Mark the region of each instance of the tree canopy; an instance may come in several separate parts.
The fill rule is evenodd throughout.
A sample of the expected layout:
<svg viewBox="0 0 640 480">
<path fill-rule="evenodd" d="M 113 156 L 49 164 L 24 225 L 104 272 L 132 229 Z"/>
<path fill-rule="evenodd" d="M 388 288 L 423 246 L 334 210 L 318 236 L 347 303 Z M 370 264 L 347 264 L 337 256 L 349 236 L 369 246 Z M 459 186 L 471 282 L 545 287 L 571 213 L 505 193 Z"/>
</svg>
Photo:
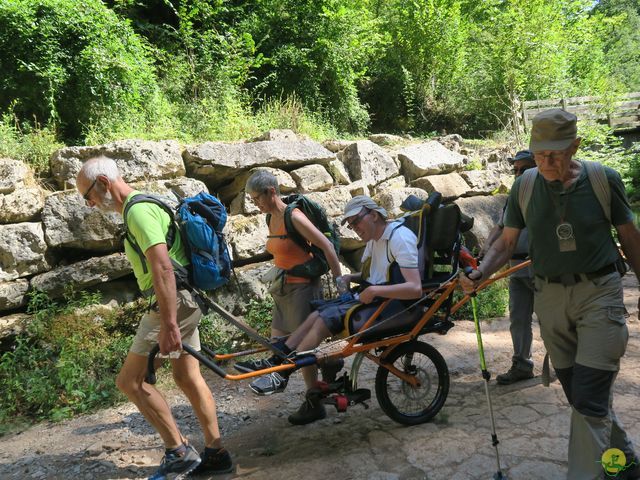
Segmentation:
<svg viewBox="0 0 640 480">
<path fill-rule="evenodd" d="M 0 112 L 23 122 L 53 126 L 63 141 L 115 137 L 142 131 L 191 138 L 221 135 L 231 124 L 241 132 L 247 117 L 292 98 L 308 113 L 339 132 L 357 134 L 368 130 L 423 133 L 445 130 L 471 135 L 507 127 L 523 100 L 576 95 L 607 95 L 640 89 L 640 8 L 635 0 L 391 0 L 149 0 L 143 3 L 136 0 L 0 0 Z"/>
</svg>

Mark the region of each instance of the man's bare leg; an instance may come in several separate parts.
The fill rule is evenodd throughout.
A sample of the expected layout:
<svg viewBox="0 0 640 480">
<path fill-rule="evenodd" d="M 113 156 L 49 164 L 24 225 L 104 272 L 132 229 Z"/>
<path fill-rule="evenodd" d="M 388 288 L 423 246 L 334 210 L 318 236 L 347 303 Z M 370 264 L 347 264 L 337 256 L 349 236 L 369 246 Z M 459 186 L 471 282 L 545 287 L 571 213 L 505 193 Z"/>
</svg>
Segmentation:
<svg viewBox="0 0 640 480">
<path fill-rule="evenodd" d="M 221 443 L 215 401 L 212 393 L 201 373 L 198 360 L 192 356 L 184 353 L 179 359 L 171 359 L 173 375 L 176 384 L 184 393 L 187 397 L 194 410 L 201 426 L 203 433 L 206 447 L 215 448 L 221 448 Z"/>
<path fill-rule="evenodd" d="M 144 380 L 147 370 L 147 357 L 129 352 L 116 380 L 116 386 L 122 392 L 134 403 L 142 414 L 160 435 L 167 449 L 176 448 L 182 444 L 183 440 L 166 400 L 154 386 L 147 384 Z"/>
</svg>

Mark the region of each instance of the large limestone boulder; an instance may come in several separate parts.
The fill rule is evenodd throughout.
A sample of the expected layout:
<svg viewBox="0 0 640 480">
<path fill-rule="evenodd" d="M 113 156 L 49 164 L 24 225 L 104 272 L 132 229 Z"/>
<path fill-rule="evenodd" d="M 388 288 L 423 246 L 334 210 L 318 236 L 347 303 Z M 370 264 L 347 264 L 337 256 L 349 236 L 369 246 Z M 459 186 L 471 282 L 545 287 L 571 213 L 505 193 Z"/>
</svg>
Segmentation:
<svg viewBox="0 0 640 480">
<path fill-rule="evenodd" d="M 228 311 L 235 315 L 244 315 L 251 300 L 262 300 L 269 297 L 268 288 L 269 286 L 267 282 L 263 281 L 262 277 L 273 265 L 271 261 L 255 263 L 235 268 L 235 274 L 227 285 L 212 292 L 212 297 L 217 303 Z M 225 329 L 229 329 L 230 325 L 226 322 L 222 322 L 221 328 Z M 234 326 L 228 332 L 233 333 Z"/>
<path fill-rule="evenodd" d="M 436 141 L 429 141 L 424 143 L 409 146 L 399 151 L 398 156 L 402 166 L 404 174 L 408 181 L 411 181 L 424 176 L 450 172 L 456 170 L 461 170 L 466 163 L 466 157 L 447 149 L 440 143 Z"/>
<path fill-rule="evenodd" d="M 16 223 L 32 221 L 38 219 L 44 205 L 45 193 L 40 187 L 35 186 L 30 188 L 22 188 L 6 194 L 0 194 L 0 223 Z"/>
<path fill-rule="evenodd" d="M 230 182 L 243 170 L 248 170 L 257 166 L 264 166 L 289 170 L 301 166 L 314 163 L 326 163 L 335 159 L 335 155 L 318 143 L 310 140 L 301 140 L 297 141 L 263 141 L 252 143 L 221 143 L 207 142 L 199 145 L 187 147 L 184 153 L 185 164 L 190 175 L 202 180 L 216 190 L 220 187 Z"/>
<path fill-rule="evenodd" d="M 110 252 L 119 248 L 121 244 L 122 227 L 123 223 L 120 215 L 114 212 L 104 212 L 96 208 L 87 207 L 79 194 L 74 190 L 53 193 L 46 198 L 42 215 L 42 219 L 45 229 L 45 236 L 47 244 L 54 248 L 74 248 L 99 252 Z"/>
<path fill-rule="evenodd" d="M 405 188 L 407 184 L 404 176 L 400 175 L 389 179 L 373 187 L 373 194 L 375 195 L 389 191 L 394 189 Z"/>
<path fill-rule="evenodd" d="M 336 187 L 326 192 L 315 192 L 305 195 L 310 199 L 315 201 L 322 206 L 329 217 L 342 215 L 345 205 L 352 197 L 350 190 L 347 186 L 339 186 L 341 187 Z"/>
<path fill-rule="evenodd" d="M 336 183 L 342 185 L 347 185 L 351 183 L 351 180 L 347 171 L 342 161 L 336 159 L 331 161 L 327 165 L 327 170 L 333 178 Z"/>
<path fill-rule="evenodd" d="M 467 215 L 474 218 L 474 228 L 469 232 L 465 233 L 465 239 L 467 247 L 471 248 L 480 247 L 484 244 L 490 232 L 499 221 L 502 215 L 502 211 L 507 199 L 507 195 L 497 195 L 493 196 L 477 196 L 459 199 L 454 203 L 458 204 L 462 212 Z"/>
<path fill-rule="evenodd" d="M 24 331 L 31 320 L 33 316 L 22 313 L 15 313 L 13 314 L 7 315 L 0 317 L 0 351 L 6 351 L 12 349 L 13 346 L 10 338 L 13 337 Z"/>
<path fill-rule="evenodd" d="M 30 168 L 23 162 L 7 158 L 0 158 L 0 194 L 8 194 L 13 192 L 17 189 L 25 186 L 25 182 L 32 183 L 33 178 Z"/>
<path fill-rule="evenodd" d="M 82 289 L 107 282 L 128 275 L 132 273 L 131 266 L 123 252 L 100 257 L 95 257 L 72 264 L 59 267 L 47 272 L 33 277 L 31 281 L 32 288 L 43 291 L 54 297 L 62 295 L 67 285 L 71 285 L 76 289 Z"/>
<path fill-rule="evenodd" d="M 411 182 L 412 186 L 420 188 L 430 193 L 436 191 L 441 193 L 444 201 L 451 200 L 465 195 L 470 189 L 470 187 L 460 174 L 454 172 L 447 174 L 426 176 L 415 180 Z"/>
<path fill-rule="evenodd" d="M 164 179 L 185 175 L 185 169 L 181 153 L 181 148 L 177 141 L 169 140 L 155 142 L 143 140 L 122 140 L 102 145 L 81 147 L 76 146 L 63 148 L 55 152 L 51 158 L 51 168 L 53 176 L 61 189 L 75 187 L 75 178 L 83 163 L 90 158 L 101 155 L 111 158 L 117 163 L 120 173 L 125 181 L 133 182 L 151 179 Z"/>
<path fill-rule="evenodd" d="M 375 195 L 373 198 L 378 204 L 387 210 L 390 218 L 393 218 L 401 216 L 405 213 L 400 208 L 401 203 L 410 195 L 414 195 L 420 199 L 425 200 L 428 198 L 428 194 L 425 190 L 418 188 L 407 187 L 405 188 L 392 189 Z"/>
<path fill-rule="evenodd" d="M 17 223 L 37 220 L 44 203 L 45 192 L 40 188 L 33 175 L 31 168 L 23 162 L 6 158 L 0 158 L 0 223 Z"/>
<path fill-rule="evenodd" d="M 0 311 L 12 310 L 24 306 L 26 303 L 26 294 L 29 288 L 29 281 L 25 279 L 20 279 L 10 282 L 0 282 Z"/>
<path fill-rule="evenodd" d="M 389 134 L 372 134 L 367 138 L 372 142 L 380 146 L 387 146 L 396 144 L 404 141 L 403 137 L 397 135 Z"/>
<path fill-rule="evenodd" d="M 42 223 L 26 222 L 21 224 L 0 225 L 0 282 L 10 281 L 51 269 Z"/>
<path fill-rule="evenodd" d="M 325 191 L 330 189 L 333 185 L 333 178 L 322 165 L 316 164 L 311 165 L 307 165 L 291 171 L 291 176 L 295 181 L 301 193 L 305 193 L 319 191 Z"/>
<path fill-rule="evenodd" d="M 299 140 L 298 135 L 293 131 L 289 129 L 272 129 L 251 140 L 251 142 L 266 141 L 295 141 Z"/>
<path fill-rule="evenodd" d="M 343 150 L 354 142 L 351 140 L 330 139 L 322 142 L 322 144 L 325 148 L 334 153 L 337 153 Z"/>
<path fill-rule="evenodd" d="M 283 170 L 269 167 L 259 167 L 254 169 L 239 171 L 231 182 L 218 189 L 217 192 L 221 200 L 226 203 L 237 197 L 240 193 L 244 191 L 246 183 L 250 176 L 257 170 L 265 170 L 270 172 L 276 177 L 281 193 L 286 194 L 294 191 L 298 188 L 296 182 L 289 173 Z"/>
<path fill-rule="evenodd" d="M 396 176 L 399 172 L 399 166 L 389 154 L 379 146 L 368 140 L 364 140 L 353 143 L 341 152 L 340 157 L 348 171 L 351 179 L 355 181 L 362 180 L 369 186 L 373 186 L 378 184 L 389 178 Z"/>
<path fill-rule="evenodd" d="M 461 172 L 460 175 L 467 183 L 471 187 L 467 193 L 468 196 L 477 195 L 488 195 L 495 191 L 499 188 L 501 182 L 499 177 L 493 171 L 485 170 L 473 170 L 471 171 Z"/>
<path fill-rule="evenodd" d="M 89 208 L 74 189 L 50 194 L 46 199 L 42 215 L 42 219 L 45 226 L 45 234 L 48 245 L 57 248 L 71 248 L 105 253 L 114 251 L 120 248 L 122 243 L 123 221 L 120 214 L 113 212 L 104 212 L 96 208 Z M 200 181 L 184 177 L 142 182 L 136 182 L 129 184 L 135 189 L 163 197 L 169 205 L 175 205 L 177 201 L 174 191 L 181 196 L 191 196 L 203 191 L 208 191 L 207 187 Z"/>
<path fill-rule="evenodd" d="M 237 215 L 241 214 L 248 215 L 252 215 L 260 213 L 259 209 L 253 202 L 248 194 L 243 190 L 234 198 L 230 204 L 229 211 L 229 215 Z"/>
<path fill-rule="evenodd" d="M 233 260 L 247 260 L 253 257 L 266 256 L 266 246 L 265 248 L 268 232 L 265 215 L 261 214 L 248 217 L 241 215 L 230 216 L 224 230 L 228 244 L 232 250 Z"/>
</svg>

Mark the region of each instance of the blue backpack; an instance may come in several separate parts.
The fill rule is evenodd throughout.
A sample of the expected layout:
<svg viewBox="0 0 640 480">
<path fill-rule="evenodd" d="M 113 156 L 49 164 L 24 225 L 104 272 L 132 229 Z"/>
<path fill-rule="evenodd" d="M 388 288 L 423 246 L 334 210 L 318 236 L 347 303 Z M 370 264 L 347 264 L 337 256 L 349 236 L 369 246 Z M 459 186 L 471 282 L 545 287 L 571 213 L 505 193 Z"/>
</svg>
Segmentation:
<svg viewBox="0 0 640 480">
<path fill-rule="evenodd" d="M 130 208 L 137 203 L 146 202 L 155 204 L 162 208 L 171 218 L 171 223 L 167 236 L 167 248 L 170 249 L 175 239 L 176 231 L 180 232 L 190 263 L 186 268 L 180 265 L 172 259 L 177 279 L 188 282 L 190 286 L 203 290 L 213 290 L 225 284 L 229 281 L 231 270 L 231 262 L 227 246 L 222 231 L 226 223 L 227 215 L 225 208 L 217 198 L 204 191 L 194 196 L 181 199 L 175 211 L 162 200 L 156 196 L 145 194 L 139 194 L 135 196 L 128 202 L 123 214 L 125 230 L 125 238 L 140 257 L 144 272 L 148 272 L 146 260 L 143 253 L 127 227 L 127 215 Z"/>
</svg>

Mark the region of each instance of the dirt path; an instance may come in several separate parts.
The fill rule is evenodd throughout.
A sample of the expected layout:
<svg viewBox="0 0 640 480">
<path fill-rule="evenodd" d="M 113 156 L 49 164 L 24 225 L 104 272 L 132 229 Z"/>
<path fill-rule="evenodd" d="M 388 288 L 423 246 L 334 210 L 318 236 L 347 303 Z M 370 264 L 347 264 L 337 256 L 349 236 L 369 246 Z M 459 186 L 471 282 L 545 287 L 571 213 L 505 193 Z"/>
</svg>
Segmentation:
<svg viewBox="0 0 640 480">
<path fill-rule="evenodd" d="M 255 397 L 245 383 L 227 382 L 212 375 L 206 375 L 218 402 L 220 422 L 226 445 L 239 465 L 235 474 L 215 478 L 257 480 L 297 480 L 354 479 L 387 480 L 490 479 L 496 469 L 483 386 L 479 371 L 475 336 L 472 322 L 461 321 L 445 336 L 428 336 L 425 340 L 437 347 L 447 361 L 451 376 L 451 387 L 445 407 L 433 422 L 413 427 L 404 427 L 390 420 L 380 409 L 374 398 L 369 403 L 369 410 L 357 405 L 342 415 L 330 410 L 326 419 L 303 427 L 290 426 L 285 417 L 302 402 L 303 384 L 299 375 L 294 375 L 286 392 L 272 397 Z M 133 406 L 127 404 L 61 423 L 41 425 L 0 439 L 0 479 L 99 479 L 146 478 L 155 468 L 161 457 L 160 441 Z M 491 384 L 503 469 L 510 480 L 563 479 L 566 470 L 569 412 L 558 382 L 545 389 L 537 378 L 504 388 Z M 638 289 L 634 279 L 629 274 L 625 279 L 631 338 L 616 385 L 615 408 L 636 445 L 640 444 L 640 329 L 637 309 Z M 510 366 L 511 347 L 507 319 L 484 324 L 483 334 L 488 366 L 494 376 Z M 170 400 L 181 427 L 198 448 L 202 442 L 195 418 L 181 396 L 172 391 Z M 373 390 L 375 371 L 372 362 L 364 362 L 359 385 Z M 537 327 L 534 333 L 536 373 L 540 372 L 543 349 Z"/>
</svg>

